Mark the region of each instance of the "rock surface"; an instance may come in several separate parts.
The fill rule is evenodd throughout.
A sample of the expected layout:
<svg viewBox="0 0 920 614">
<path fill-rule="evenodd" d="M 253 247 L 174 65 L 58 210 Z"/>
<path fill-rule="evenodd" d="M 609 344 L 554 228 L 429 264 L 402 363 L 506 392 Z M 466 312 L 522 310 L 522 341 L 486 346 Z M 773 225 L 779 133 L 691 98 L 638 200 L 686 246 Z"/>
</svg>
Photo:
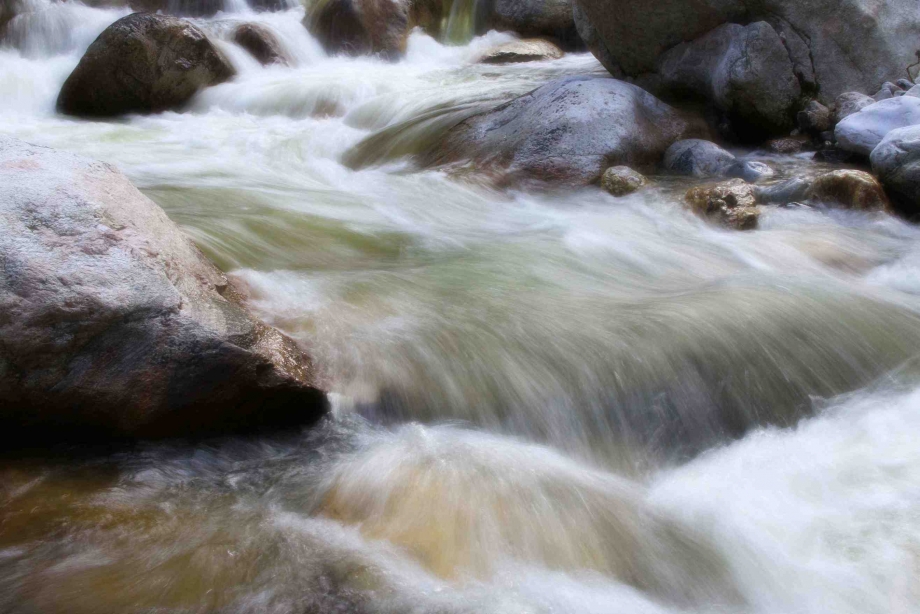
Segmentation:
<svg viewBox="0 0 920 614">
<path fill-rule="evenodd" d="M 548 41 L 537 39 L 527 39 L 504 44 L 488 50 L 478 62 L 488 64 L 504 64 L 551 60 L 563 57 L 563 51 L 556 45 Z"/>
<path fill-rule="evenodd" d="M 896 207 L 905 214 L 914 217 L 920 214 L 920 125 L 897 129 L 889 132 L 883 140 L 871 153 L 872 168 L 886 189 Z"/>
<path fill-rule="evenodd" d="M 665 153 L 662 167 L 667 171 L 677 174 L 698 177 L 715 177 L 722 176 L 736 161 L 735 156 L 712 142 L 699 139 L 689 139 L 676 142 L 669 147 Z"/>
<path fill-rule="evenodd" d="M 793 126 L 794 111 L 802 90 L 793 72 L 793 66 L 782 40 L 773 28 L 764 21 L 744 26 L 729 24 L 721 26 L 691 43 L 680 44 L 663 55 L 658 65 L 661 88 L 677 97 L 692 96 L 706 101 L 729 121 L 735 136 L 747 141 L 758 141 L 767 137 L 788 133 Z"/>
<path fill-rule="evenodd" d="M 317 419 L 326 409 L 325 397 L 315 386 L 311 362 L 287 337 L 254 319 L 241 303 L 233 284 L 211 264 L 165 214 L 109 165 L 0 136 L 0 399 L 0 432 L 10 438 L 26 432 L 42 441 L 177 436 L 237 431 L 273 424 L 308 423 Z"/>
<path fill-rule="evenodd" d="M 731 229 L 740 230 L 751 230 L 757 227 L 760 211 L 757 205 L 753 186 L 740 179 L 734 179 L 727 182 L 715 185 L 701 186 L 690 189 L 684 198 L 693 212 L 704 218 Z"/>
<path fill-rule="evenodd" d="M 881 142 L 890 131 L 900 128 L 920 124 L 920 98 L 904 96 L 880 101 L 866 107 L 842 120 L 835 129 L 835 135 L 840 149 L 868 156 Z"/>
<path fill-rule="evenodd" d="M 470 161 L 480 170 L 500 177 L 503 183 L 529 182 L 586 185 L 597 181 L 609 166 L 625 165 L 638 168 L 659 163 L 666 149 L 675 141 L 698 133 L 700 127 L 674 109 L 638 87 L 606 77 L 575 76 L 556 80 L 494 109 L 467 119 L 449 131 L 438 146 L 421 161 L 428 166 Z"/>
<path fill-rule="evenodd" d="M 808 102 L 803 110 L 798 113 L 797 118 L 798 128 L 803 132 L 813 134 L 819 134 L 827 131 L 834 127 L 833 114 L 829 108 L 817 101 L 813 100 Z"/>
<path fill-rule="evenodd" d="M 57 107 L 63 113 L 79 116 L 115 116 L 130 113 L 152 113 L 180 107 L 187 103 L 200 89 L 226 81 L 234 75 L 234 69 L 200 29 L 191 23 L 175 17 L 145 13 L 135 13 L 117 21 L 106 29 L 91 45 L 64 84 L 57 101 Z"/>
<path fill-rule="evenodd" d="M 872 175 L 863 171 L 851 170 L 839 170 L 823 174 L 814 179 L 805 194 L 806 198 L 811 201 L 827 205 L 865 211 L 882 210 L 888 208 L 888 200 L 882 187 Z"/>
<path fill-rule="evenodd" d="M 816 91 L 818 99 L 828 105 L 840 94 L 849 91 L 875 92 L 885 81 L 894 81 L 903 76 L 905 67 L 914 62 L 920 28 L 920 14 L 915 0 L 733 0 L 663 0 L 650 5 L 646 0 L 578 0 L 579 6 L 597 34 L 597 47 L 602 47 L 608 60 L 633 77 L 655 70 L 659 57 L 674 46 L 697 38 L 724 23 L 749 23 L 760 20 L 768 21 L 783 38 L 800 84 L 806 89 Z"/>
<path fill-rule="evenodd" d="M 293 63 L 275 35 L 263 25 L 247 23 L 237 27 L 233 34 L 233 41 L 247 51 L 263 65 L 279 64 L 287 66 Z"/>
<path fill-rule="evenodd" d="M 327 0 L 315 4 L 304 18 L 304 25 L 319 42 L 328 53 L 351 55 L 375 54 L 394 60 L 404 55 L 409 31 L 409 0 Z"/>
<path fill-rule="evenodd" d="M 835 119 L 837 123 L 866 107 L 871 105 L 876 102 L 873 98 L 864 94 L 857 92 L 846 92 L 837 97 L 835 105 L 836 105 Z"/>
<path fill-rule="evenodd" d="M 610 194 L 617 197 L 621 197 L 635 192 L 647 184 L 648 182 L 647 178 L 641 174 L 627 166 L 615 166 L 607 169 L 602 176 L 601 181 L 601 187 Z"/>
<path fill-rule="evenodd" d="M 572 0 L 488 0 L 477 5 L 478 30 L 482 33 L 491 29 L 514 32 L 525 38 L 551 38 L 565 48 L 570 49 L 577 47 L 580 40 L 575 26 Z"/>
</svg>

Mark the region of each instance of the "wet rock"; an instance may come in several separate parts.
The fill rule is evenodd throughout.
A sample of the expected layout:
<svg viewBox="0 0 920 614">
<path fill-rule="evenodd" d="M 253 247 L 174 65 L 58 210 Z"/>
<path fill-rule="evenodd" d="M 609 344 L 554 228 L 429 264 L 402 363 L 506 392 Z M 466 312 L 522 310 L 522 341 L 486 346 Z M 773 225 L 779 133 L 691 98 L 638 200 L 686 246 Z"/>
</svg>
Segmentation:
<svg viewBox="0 0 920 614">
<path fill-rule="evenodd" d="M 735 179 L 721 184 L 695 187 L 687 192 L 685 199 L 691 209 L 698 215 L 723 226 L 738 230 L 749 230 L 756 229 L 760 212 L 756 202 L 754 187 L 740 179 Z"/>
<path fill-rule="evenodd" d="M 806 90 L 814 92 L 822 103 L 828 105 L 841 93 L 849 91 L 874 91 L 881 83 L 903 77 L 904 67 L 915 62 L 916 41 L 920 35 L 920 13 L 915 0 L 886 0 L 883 11 L 876 0 L 677 0 L 655 5 L 651 11 L 647 0 L 579 0 L 579 5 L 600 40 L 610 61 L 631 77 L 654 71 L 661 55 L 675 46 L 698 38 L 724 23 L 749 23 L 761 20 L 769 22 L 784 40 L 798 79 Z"/>
<path fill-rule="evenodd" d="M 432 151 L 422 157 L 422 163 L 431 166 L 471 161 L 478 170 L 501 177 L 503 183 L 529 182 L 583 185 L 597 182 L 609 166 L 625 165 L 637 168 L 658 164 L 666 150 L 674 141 L 698 134 L 701 128 L 689 118 L 634 85 L 605 77 L 573 76 L 554 81 L 492 110 L 470 117 L 449 131 Z"/>
<path fill-rule="evenodd" d="M 895 205 L 900 211 L 912 217 L 920 215 L 920 124 L 891 131 L 873 151 L 871 155 L 872 167 Z"/>
<path fill-rule="evenodd" d="M 865 107 L 859 111 L 847 117 L 836 126 L 835 135 L 840 149 L 868 156 L 872 151 L 885 137 L 892 130 L 912 125 L 920 124 L 920 99 L 906 96 L 884 100 Z"/>
<path fill-rule="evenodd" d="M 594 26 L 588 19 L 582 7 L 580 2 L 575 2 L 573 11 L 574 21 L 578 35 L 588 50 L 595 56 L 611 75 L 617 78 L 621 78 L 625 75 L 617 62 L 612 56 L 611 52 L 607 49 L 606 44 Z"/>
<path fill-rule="evenodd" d="M 697 177 L 716 177 L 724 175 L 728 168 L 734 164 L 736 159 L 734 155 L 715 144 L 709 141 L 698 139 L 689 139 L 676 142 L 669 147 L 665 153 L 663 163 L 663 168 L 672 173 Z"/>
<path fill-rule="evenodd" d="M 526 38 L 549 38 L 557 42 L 564 48 L 573 49 L 579 46 L 580 41 L 574 20 L 572 0 L 543 0 L 536 2 L 532 0 L 489 0 L 477 6 L 478 31 L 482 33 L 489 30 L 510 31 Z"/>
<path fill-rule="evenodd" d="M 287 336 L 253 318 L 241 302 L 236 286 L 214 267 L 166 215 L 111 166 L 0 136 L 0 299 L 0 432 L 9 437 L 25 432 L 44 441 L 132 437 L 169 437 L 245 430 L 261 426 L 312 422 L 326 410 L 325 396 L 317 389 L 311 362 Z"/>
<path fill-rule="evenodd" d="M 807 133 L 816 134 L 830 130 L 833 126 L 833 115 L 829 109 L 818 101 L 812 100 L 805 107 L 797 116 L 797 123 L 800 130 Z"/>
<path fill-rule="evenodd" d="M 492 48 L 483 55 L 479 62 L 487 64 L 498 64 L 519 63 L 535 61 L 543 61 L 557 59 L 563 57 L 563 51 L 556 45 L 547 41 L 538 39 L 527 39 L 508 43 Z"/>
<path fill-rule="evenodd" d="M 404 55 L 409 31 L 409 4 L 407 0 L 330 0 L 314 5 L 304 18 L 304 25 L 328 53 L 334 54 L 357 55 L 376 54 L 394 60 Z"/>
<path fill-rule="evenodd" d="M 601 179 L 601 187 L 614 196 L 621 197 L 635 192 L 648 183 L 645 176 L 626 166 L 619 166 L 609 168 L 605 171 Z"/>
<path fill-rule="evenodd" d="M 864 94 L 857 92 L 847 92 L 837 97 L 835 104 L 836 108 L 835 119 L 837 123 L 866 107 L 871 105 L 876 102 L 873 98 Z"/>
<path fill-rule="evenodd" d="M 768 165 L 762 162 L 747 160 L 738 160 L 724 171 L 725 176 L 743 179 L 747 182 L 754 183 L 768 179 L 775 175 L 775 171 Z"/>
<path fill-rule="evenodd" d="M 237 27 L 233 34 L 233 41 L 247 51 L 263 65 L 277 64 L 286 66 L 292 63 L 277 37 L 263 25 L 246 23 Z"/>
<path fill-rule="evenodd" d="M 757 202 L 765 204 L 787 204 L 801 201 L 807 199 L 807 194 L 814 181 L 814 177 L 811 176 L 805 177 L 800 176 L 769 186 L 764 187 L 758 186 L 754 188 L 754 194 Z"/>
<path fill-rule="evenodd" d="M 766 146 L 769 151 L 780 154 L 793 154 L 801 152 L 805 147 L 808 142 L 807 138 L 801 137 L 788 137 L 773 139 L 767 142 Z"/>
<path fill-rule="evenodd" d="M 702 99 L 714 107 L 717 112 L 727 118 L 735 135 L 743 140 L 760 141 L 767 137 L 788 132 L 793 126 L 794 111 L 801 93 L 801 88 L 793 72 L 793 66 L 782 40 L 773 28 L 765 22 L 759 22 L 746 26 L 727 23 L 693 42 L 681 44 L 664 54 L 657 66 L 663 89 L 675 96 L 691 96 Z"/>
<path fill-rule="evenodd" d="M 828 205 L 842 207 L 848 209 L 871 211 L 884 209 L 888 208 L 888 200 L 882 187 L 872 175 L 863 171 L 851 170 L 839 170 L 821 175 L 814 179 L 805 194 L 808 200 Z"/>
<path fill-rule="evenodd" d="M 202 88 L 226 81 L 234 75 L 234 69 L 200 29 L 191 23 L 175 17 L 145 13 L 135 13 L 117 21 L 106 29 L 91 45 L 64 84 L 57 101 L 58 111 L 75 116 L 114 116 L 130 113 L 151 113 L 182 107 Z"/>
</svg>

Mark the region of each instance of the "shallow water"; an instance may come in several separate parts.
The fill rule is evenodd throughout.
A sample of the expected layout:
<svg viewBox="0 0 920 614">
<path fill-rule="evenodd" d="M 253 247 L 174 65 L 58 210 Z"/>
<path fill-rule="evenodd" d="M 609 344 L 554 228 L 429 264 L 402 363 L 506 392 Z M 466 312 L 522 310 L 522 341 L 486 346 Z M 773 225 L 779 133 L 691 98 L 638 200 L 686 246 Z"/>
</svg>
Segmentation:
<svg viewBox="0 0 920 614">
<path fill-rule="evenodd" d="M 915 360 L 920 340 L 920 231 L 888 215 L 794 208 L 770 210 L 755 233 L 732 233 L 706 225 L 679 205 L 687 181 L 661 178 L 649 189 L 618 201 L 594 189 L 552 194 L 498 191 L 474 176 L 415 168 L 410 155 L 468 111 L 511 98 L 559 76 L 603 72 L 590 54 L 570 54 L 559 61 L 499 67 L 474 64 L 480 52 L 511 37 L 494 32 L 461 46 L 446 46 L 417 31 L 402 62 L 327 57 L 301 26 L 302 9 L 256 15 L 243 7 L 200 21 L 236 65 L 237 79 L 203 92 L 184 111 L 108 122 L 75 121 L 54 114 L 56 92 L 96 34 L 125 12 L 32 0 L 35 11 L 12 22 L 13 46 L 0 50 L 0 130 L 36 143 L 79 152 L 116 164 L 244 286 L 258 314 L 295 337 L 314 354 L 333 390 L 335 414 L 315 431 L 259 439 L 149 445 L 112 455 L 8 457 L 0 462 L 0 610 L 12 612 L 837 612 L 920 612 L 920 388 Z M 262 68 L 228 40 L 232 22 L 261 21 L 279 36 L 296 66 Z M 813 164 L 806 159 L 745 152 L 789 173 Z"/>
</svg>

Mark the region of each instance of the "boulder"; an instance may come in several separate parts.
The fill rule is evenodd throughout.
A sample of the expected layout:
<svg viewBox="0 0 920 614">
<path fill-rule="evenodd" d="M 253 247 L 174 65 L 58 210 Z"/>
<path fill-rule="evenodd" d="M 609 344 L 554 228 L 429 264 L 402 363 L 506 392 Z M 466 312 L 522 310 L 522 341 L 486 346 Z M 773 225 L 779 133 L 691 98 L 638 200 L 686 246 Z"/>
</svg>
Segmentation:
<svg viewBox="0 0 920 614">
<path fill-rule="evenodd" d="M 237 289 L 191 242 L 165 214 L 112 166 L 0 136 L 0 399 L 0 432 L 10 438 L 26 433 L 43 441 L 178 436 L 244 431 L 261 426 L 314 422 L 326 409 L 325 395 L 318 389 L 310 360 L 287 336 L 255 319 L 242 303 Z"/>
<path fill-rule="evenodd" d="M 817 101 L 813 100 L 808 102 L 803 110 L 798 113 L 797 118 L 797 122 L 799 130 L 805 133 L 818 134 L 825 132 L 833 128 L 833 114 L 829 108 Z"/>
<path fill-rule="evenodd" d="M 669 147 L 665 153 L 663 163 L 664 169 L 672 173 L 697 177 L 714 177 L 723 176 L 729 167 L 735 163 L 736 159 L 734 155 L 712 142 L 699 139 L 688 139 L 676 142 Z"/>
<path fill-rule="evenodd" d="M 700 186 L 690 189 L 685 196 L 685 200 L 692 210 L 698 215 L 725 227 L 738 230 L 751 230 L 757 227 L 760 212 L 756 202 L 754 187 L 740 179 L 735 179 L 716 185 Z"/>
<path fill-rule="evenodd" d="M 107 28 L 90 46 L 77 66 L 65 82 L 57 100 L 58 110 L 69 115 L 106 117 L 132 113 L 154 113 L 183 106 L 202 88 L 226 81 L 234 75 L 234 69 L 200 29 L 191 23 L 175 17 L 145 13 L 136 13 L 118 20 Z"/>
<path fill-rule="evenodd" d="M 596 29 L 590 21 L 584 11 L 580 2 L 575 2 L 573 9 L 573 15 L 577 33 L 579 37 L 587 49 L 595 56 L 611 75 L 617 78 L 624 78 L 624 73 L 610 53 L 601 37 Z"/>
<path fill-rule="evenodd" d="M 828 106 L 840 94 L 849 91 L 876 91 L 885 81 L 893 81 L 903 76 L 905 67 L 915 62 L 916 41 L 920 35 L 920 14 L 915 0 L 733 0 L 663 0 L 652 5 L 646 0 L 578 0 L 579 7 L 596 32 L 598 42 L 594 48 L 602 47 L 609 60 L 631 77 L 655 70 L 660 56 L 672 47 L 699 37 L 724 23 L 749 23 L 761 20 L 769 22 L 783 39 L 800 84 Z"/>
<path fill-rule="evenodd" d="M 607 169 L 602 176 L 601 181 L 601 187 L 610 194 L 617 197 L 621 197 L 635 192 L 644 186 L 648 183 L 646 177 L 627 166 L 615 166 Z"/>
<path fill-rule="evenodd" d="M 866 107 L 871 105 L 876 102 L 873 98 L 864 94 L 857 92 L 846 92 L 837 97 L 835 104 L 836 108 L 835 119 L 837 123 Z"/>
<path fill-rule="evenodd" d="M 556 45 L 548 41 L 537 39 L 528 39 L 508 43 L 495 47 L 486 52 L 479 60 L 480 63 L 491 64 L 499 64 L 518 63 L 558 59 L 563 56 L 563 51 Z"/>
<path fill-rule="evenodd" d="M 872 152 L 870 157 L 873 170 L 878 176 L 896 207 L 902 212 L 912 217 L 920 213 L 920 125 L 892 130 Z"/>
<path fill-rule="evenodd" d="M 329 54 L 359 55 L 376 54 L 394 61 L 405 54 L 409 29 L 409 0 L 323 0 L 313 5 L 304 18 L 304 25 Z"/>
<path fill-rule="evenodd" d="M 764 21 L 744 26 L 727 23 L 693 42 L 680 44 L 663 55 L 658 65 L 658 71 L 663 89 L 676 97 L 692 96 L 706 101 L 722 116 L 727 119 L 735 136 L 743 140 L 754 141 L 789 132 L 793 125 L 794 112 L 801 94 L 801 88 L 793 72 L 793 66 L 782 40 L 773 28 Z"/>
<path fill-rule="evenodd" d="M 913 125 L 920 124 L 920 98 L 902 96 L 881 101 L 865 107 L 859 111 L 847 117 L 836 126 L 835 135 L 840 149 L 868 156 L 892 130 Z"/>
<path fill-rule="evenodd" d="M 805 194 L 808 200 L 826 205 L 865 211 L 883 210 L 888 208 L 888 200 L 882 187 L 872 175 L 864 171 L 850 170 L 837 170 L 819 176 L 812 181 Z"/>
<path fill-rule="evenodd" d="M 477 29 L 481 34 L 489 30 L 510 31 L 527 38 L 549 38 L 557 42 L 566 49 L 573 49 L 579 46 L 580 41 L 574 20 L 572 0 L 486 0 L 477 4 Z"/>
<path fill-rule="evenodd" d="M 267 28 L 258 24 L 246 23 L 239 26 L 234 30 L 233 41 L 248 52 L 263 65 L 277 64 L 282 65 L 290 65 L 292 61 L 275 35 Z"/>
<path fill-rule="evenodd" d="M 485 112 L 468 118 L 448 131 L 437 146 L 422 158 L 422 163 L 430 166 L 472 161 L 477 169 L 499 176 L 504 183 L 529 182 L 586 185 L 597 181 L 609 166 L 626 165 L 634 168 L 658 164 L 667 148 L 675 141 L 697 134 L 699 125 L 635 85 L 605 77 L 573 76 L 550 82 L 532 92 Z"/>
</svg>

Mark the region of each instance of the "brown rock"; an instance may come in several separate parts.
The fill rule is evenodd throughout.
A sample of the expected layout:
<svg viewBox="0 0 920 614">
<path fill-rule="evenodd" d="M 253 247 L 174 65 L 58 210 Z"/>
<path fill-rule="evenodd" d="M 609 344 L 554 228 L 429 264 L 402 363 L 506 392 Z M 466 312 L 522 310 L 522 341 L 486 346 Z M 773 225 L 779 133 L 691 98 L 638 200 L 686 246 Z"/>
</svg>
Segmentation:
<svg viewBox="0 0 920 614">
<path fill-rule="evenodd" d="M 806 197 L 810 200 L 841 207 L 858 210 L 883 210 L 889 208 L 889 203 L 881 184 L 870 173 L 854 170 L 838 170 L 820 176 L 816 178 L 806 193 Z"/>
<path fill-rule="evenodd" d="M 409 0 L 329 0 L 315 5 L 304 18 L 304 25 L 317 39 L 327 52 L 335 54 L 357 55 L 376 54 L 394 60 L 404 55 L 409 31 Z"/>
<path fill-rule="evenodd" d="M 760 212 L 756 204 L 756 200 L 753 186 L 739 179 L 735 179 L 721 184 L 695 187 L 688 191 L 685 197 L 686 202 L 695 213 L 703 217 L 726 227 L 741 230 L 756 229 Z"/>
<path fill-rule="evenodd" d="M 233 38 L 234 42 L 247 51 L 263 65 L 278 64 L 287 66 L 292 63 L 275 35 L 265 27 L 257 24 L 242 24 L 234 30 Z"/>
<path fill-rule="evenodd" d="M 528 39 L 508 43 L 492 48 L 480 58 L 479 62 L 487 64 L 504 64 L 551 60 L 560 58 L 565 54 L 558 46 L 550 42 L 539 39 Z"/>
</svg>

